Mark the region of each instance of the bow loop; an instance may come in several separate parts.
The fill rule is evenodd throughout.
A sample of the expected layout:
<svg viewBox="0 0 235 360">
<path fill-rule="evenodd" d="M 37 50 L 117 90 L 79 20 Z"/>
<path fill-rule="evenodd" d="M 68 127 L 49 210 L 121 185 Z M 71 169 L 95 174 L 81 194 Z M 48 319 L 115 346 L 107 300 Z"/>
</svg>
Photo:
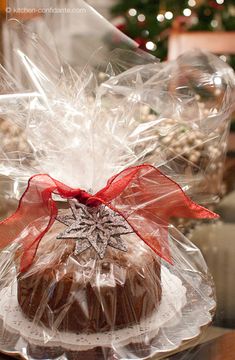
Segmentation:
<svg viewBox="0 0 235 360">
<path fill-rule="evenodd" d="M 66 199 L 76 198 L 80 203 L 92 206 L 98 206 L 103 204 L 121 215 L 129 224 L 135 233 L 157 254 L 171 264 L 170 247 L 168 241 L 168 225 L 171 217 L 208 218 L 217 218 L 218 215 L 195 203 L 186 195 L 178 184 L 150 165 L 146 164 L 126 169 L 109 180 L 107 186 L 94 195 L 92 195 L 81 189 L 73 189 L 45 174 L 36 175 L 30 178 L 27 189 L 20 200 L 18 208 L 13 215 L 0 223 L 0 249 L 16 241 L 21 241 L 23 246 L 23 255 L 21 261 L 21 271 L 26 271 L 33 261 L 41 240 L 54 223 L 58 212 L 56 203 L 51 196 L 56 194 Z"/>
</svg>

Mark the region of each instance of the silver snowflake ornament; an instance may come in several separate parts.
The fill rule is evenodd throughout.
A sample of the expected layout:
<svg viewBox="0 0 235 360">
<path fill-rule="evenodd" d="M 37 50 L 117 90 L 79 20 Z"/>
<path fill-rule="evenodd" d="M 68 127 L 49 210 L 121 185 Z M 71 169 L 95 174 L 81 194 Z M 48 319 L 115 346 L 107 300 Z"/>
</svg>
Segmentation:
<svg viewBox="0 0 235 360">
<path fill-rule="evenodd" d="M 93 208 L 80 203 L 77 199 L 68 200 L 72 214 L 60 215 L 57 216 L 57 220 L 67 226 L 64 231 L 57 236 L 57 239 L 76 239 L 75 255 L 79 254 L 91 247 L 95 249 L 101 259 L 103 259 L 108 245 L 122 251 L 128 251 L 121 237 L 121 235 L 132 233 L 132 229 L 123 217 L 113 211 L 109 208 L 103 205 Z"/>
</svg>

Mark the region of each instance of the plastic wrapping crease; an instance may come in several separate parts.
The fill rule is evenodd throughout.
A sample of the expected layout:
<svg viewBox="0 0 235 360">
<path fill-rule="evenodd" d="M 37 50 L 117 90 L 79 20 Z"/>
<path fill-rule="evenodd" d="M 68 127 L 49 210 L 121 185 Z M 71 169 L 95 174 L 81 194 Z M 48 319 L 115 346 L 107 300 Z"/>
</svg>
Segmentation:
<svg viewBox="0 0 235 360">
<path fill-rule="evenodd" d="M 96 24 L 96 42 L 87 44 L 78 36 L 76 40 L 81 57 L 75 64 L 76 71 L 65 61 L 52 43 L 48 46 L 34 33 L 13 19 L 9 23 L 9 30 L 17 39 L 12 55 L 17 62 L 20 76 L 14 74 L 14 67 L 6 62 L 0 68 L 0 114 L 3 132 L 0 136 L 0 167 L 1 199 L 20 199 L 30 177 L 38 173 L 47 174 L 68 186 L 83 189 L 93 195 L 103 188 L 109 178 L 129 167 L 147 163 L 153 165 L 179 184 L 196 201 L 205 204 L 217 202 L 221 187 L 222 171 L 234 92 L 234 75 L 232 69 L 216 56 L 204 52 L 196 51 L 184 54 L 174 62 L 162 63 L 137 49 L 135 44 L 115 29 L 88 5 L 79 0 L 75 5 L 84 6 L 87 26 L 92 23 Z M 211 322 L 215 305 L 213 283 L 200 251 L 173 226 L 169 227 L 169 243 L 173 266 L 161 259 L 135 234 L 122 235 L 129 251 L 122 251 L 108 247 L 104 259 L 100 258 L 93 248 L 89 248 L 78 256 L 74 255 L 74 240 L 56 239 L 66 226 L 56 221 L 42 239 L 33 263 L 25 272 L 21 272 L 19 264 L 22 254 L 21 241 L 29 232 L 28 226 L 15 241 L 0 252 L 0 350 L 11 353 L 19 353 L 27 359 L 74 359 L 101 360 L 142 359 L 176 349 L 182 342 L 199 336 L 202 327 Z M 59 202 L 60 211 L 71 217 L 64 202 Z M 29 231 L 36 234 L 40 226 L 40 219 Z M 120 44 L 125 44 L 126 49 L 108 50 Z M 16 131 L 7 132 L 7 124 Z M 172 194 L 165 189 L 169 200 Z M 158 185 L 149 181 L 149 187 Z M 15 135 L 20 141 L 12 142 Z M 136 184 L 129 193 L 134 193 Z"/>
<path fill-rule="evenodd" d="M 98 21 L 96 36 L 100 40 L 93 44 L 93 54 L 95 58 L 105 50 L 105 61 L 89 67 L 92 56 L 91 45 L 86 59 L 87 63 L 84 67 L 77 59 L 78 68 L 76 72 L 59 58 L 55 45 L 48 46 L 29 30 L 12 20 L 10 30 L 17 39 L 12 55 L 20 70 L 21 77 L 15 78 L 14 67 L 7 62 L 0 70 L 1 87 L 0 106 L 0 117 L 8 124 L 14 124 L 16 135 L 19 130 L 22 135 L 17 143 L 12 143 L 12 134 L 3 133 L 0 151 L 0 174 L 13 180 L 13 184 L 7 195 L 14 198 L 21 195 L 29 177 L 36 173 L 48 173 L 55 178 L 71 186 L 84 188 L 95 192 L 104 186 L 108 178 L 129 166 L 144 163 L 151 163 L 173 178 L 192 196 L 198 201 L 205 204 L 215 202 L 220 194 L 223 164 L 225 154 L 234 87 L 234 75 L 232 69 L 221 60 L 213 55 L 197 51 L 185 54 L 175 61 L 168 63 L 160 63 L 152 57 L 138 50 L 133 51 L 134 45 L 97 14 L 80 0 L 75 3 L 86 9 L 85 17 L 87 24 Z M 107 38 L 115 41 L 110 46 L 125 44 L 130 50 L 116 50 L 108 52 L 107 48 L 109 44 Z M 77 41 L 80 55 L 85 46 L 78 35 Z M 104 80 L 100 81 L 101 69 Z M 78 152 L 87 156 L 77 156 Z M 59 13 L 55 18 L 59 22 Z M 66 14 L 69 23 L 70 15 Z"/>
</svg>

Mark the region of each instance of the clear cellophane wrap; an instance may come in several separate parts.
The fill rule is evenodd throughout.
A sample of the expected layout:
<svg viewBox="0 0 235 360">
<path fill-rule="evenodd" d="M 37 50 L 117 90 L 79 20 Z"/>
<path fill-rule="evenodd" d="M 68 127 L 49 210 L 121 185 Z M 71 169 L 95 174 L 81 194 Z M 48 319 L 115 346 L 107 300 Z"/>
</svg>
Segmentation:
<svg viewBox="0 0 235 360">
<path fill-rule="evenodd" d="M 49 47 L 34 33 L 15 21 L 10 20 L 9 33 L 18 39 L 11 55 L 17 65 L 17 77 L 11 65 L 6 62 L 0 69 L 1 87 L 0 102 L 1 132 L 0 159 L 1 203 L 14 206 L 26 189 L 29 178 L 37 174 L 47 174 L 69 187 L 95 194 L 106 185 L 110 178 L 128 168 L 149 164 L 158 169 L 200 204 L 213 204 L 219 198 L 234 89 L 234 75 L 232 69 L 216 56 L 200 51 L 185 53 L 175 61 L 164 63 L 138 50 L 135 44 L 123 36 L 82 1 L 78 1 L 77 5 L 85 7 L 86 26 L 93 23 L 97 44 L 76 40 L 81 58 L 76 61 L 76 72 L 55 49 L 52 42 Z M 186 341 L 196 338 L 204 327 L 212 321 L 215 304 L 213 283 L 201 253 L 186 237 L 170 224 L 162 222 L 161 227 L 167 232 L 171 259 L 170 263 L 155 253 L 134 232 L 122 235 L 127 247 L 127 253 L 109 245 L 103 258 L 91 247 L 79 254 L 74 253 L 74 239 L 59 238 L 66 225 L 56 220 L 51 228 L 42 238 L 33 261 L 26 270 L 21 267 L 24 250 L 21 245 L 28 232 L 38 232 L 40 218 L 36 225 L 29 224 L 12 243 L 2 248 L 0 255 L 0 348 L 3 352 L 20 355 L 27 359 L 85 359 L 89 360 L 144 359 L 154 355 L 160 358 L 164 353 L 177 349 Z M 174 208 L 175 194 L 180 188 L 166 186 L 161 192 L 161 199 L 152 199 L 168 208 Z M 57 194 L 54 198 L 61 214 L 69 216 L 67 202 Z M 107 51 L 115 44 L 124 43 L 128 49 Z M 163 185 L 152 180 L 149 188 Z M 134 186 L 126 202 L 130 204 Z M 28 197 L 27 206 L 32 206 Z"/>
</svg>

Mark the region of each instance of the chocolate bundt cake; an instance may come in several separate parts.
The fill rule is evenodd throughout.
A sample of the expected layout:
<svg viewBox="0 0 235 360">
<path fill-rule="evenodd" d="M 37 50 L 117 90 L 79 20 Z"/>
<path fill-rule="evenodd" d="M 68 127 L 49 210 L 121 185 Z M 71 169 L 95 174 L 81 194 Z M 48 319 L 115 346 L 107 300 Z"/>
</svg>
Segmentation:
<svg viewBox="0 0 235 360">
<path fill-rule="evenodd" d="M 161 299 L 161 264 L 159 259 L 153 251 L 134 233 L 121 236 L 127 248 L 127 252 L 114 247 L 107 246 L 102 259 L 93 246 L 88 247 L 83 251 L 78 252 L 76 243 L 73 238 L 68 238 L 68 234 L 64 236 L 58 234 L 65 233 L 65 225 L 69 215 L 63 223 L 56 221 L 50 231 L 45 235 L 40 244 L 33 265 L 26 271 L 18 274 L 18 302 L 25 316 L 41 325 L 56 330 L 79 333 L 88 333 L 103 332 L 123 328 L 138 323 L 153 313 L 159 306 Z"/>
</svg>

